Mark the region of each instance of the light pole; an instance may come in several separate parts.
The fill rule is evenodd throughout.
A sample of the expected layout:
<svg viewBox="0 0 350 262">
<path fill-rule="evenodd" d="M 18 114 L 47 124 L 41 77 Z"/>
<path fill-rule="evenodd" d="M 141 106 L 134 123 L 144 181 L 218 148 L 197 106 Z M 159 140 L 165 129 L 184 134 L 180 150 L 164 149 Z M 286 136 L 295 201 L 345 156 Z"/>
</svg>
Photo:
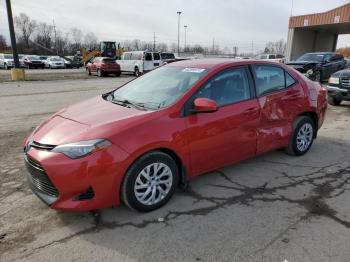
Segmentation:
<svg viewBox="0 0 350 262">
<path fill-rule="evenodd" d="M 13 21 L 12 11 L 11 4 L 10 0 L 6 0 L 7 11 L 9 27 L 11 43 L 13 53 L 14 63 L 14 67 L 16 68 L 20 68 L 19 60 L 18 55 L 17 47 L 16 43 L 15 32 L 14 28 Z"/>
<path fill-rule="evenodd" d="M 185 32 L 185 38 L 184 51 L 186 51 L 186 45 L 187 31 L 187 27 L 189 26 L 185 25 L 184 24 Z"/>
<path fill-rule="evenodd" d="M 180 49 L 180 16 L 182 12 L 180 11 L 177 12 L 178 16 L 178 43 L 177 52 L 178 50 L 177 54 L 179 57 Z"/>
</svg>

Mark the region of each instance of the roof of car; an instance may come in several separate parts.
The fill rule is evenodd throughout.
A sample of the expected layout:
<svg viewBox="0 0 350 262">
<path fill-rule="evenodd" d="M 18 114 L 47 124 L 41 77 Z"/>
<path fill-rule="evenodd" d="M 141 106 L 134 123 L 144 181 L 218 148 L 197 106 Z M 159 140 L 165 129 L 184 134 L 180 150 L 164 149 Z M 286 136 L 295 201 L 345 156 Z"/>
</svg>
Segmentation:
<svg viewBox="0 0 350 262">
<path fill-rule="evenodd" d="M 172 63 L 168 64 L 168 66 L 176 66 L 185 67 L 196 68 L 211 69 L 216 67 L 220 67 L 226 65 L 232 64 L 233 65 L 244 65 L 257 62 L 258 63 L 262 63 L 262 61 L 261 60 L 243 59 L 218 58 L 212 58 L 210 59 L 197 59 L 185 60 Z M 264 61 L 263 63 L 270 63 Z"/>
</svg>

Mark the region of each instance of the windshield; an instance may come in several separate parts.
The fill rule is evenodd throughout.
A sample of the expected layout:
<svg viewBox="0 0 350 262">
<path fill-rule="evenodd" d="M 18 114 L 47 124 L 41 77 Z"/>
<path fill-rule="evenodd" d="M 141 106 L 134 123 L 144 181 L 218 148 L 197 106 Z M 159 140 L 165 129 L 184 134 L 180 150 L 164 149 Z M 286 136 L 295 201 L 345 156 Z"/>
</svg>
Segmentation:
<svg viewBox="0 0 350 262">
<path fill-rule="evenodd" d="M 322 54 L 307 53 L 303 55 L 296 60 L 299 61 L 313 61 L 322 62 L 324 58 L 324 55 Z"/>
<path fill-rule="evenodd" d="M 188 90 L 201 78 L 206 74 L 207 70 L 205 69 L 194 68 L 172 67 L 165 66 L 154 70 L 137 79 L 133 80 L 114 92 L 114 99 L 119 100 L 127 100 L 136 103 L 142 104 L 147 108 L 154 109 L 158 109 L 166 107 L 172 104 Z"/>
<path fill-rule="evenodd" d="M 49 60 L 54 61 L 62 61 L 62 59 L 60 58 L 52 58 Z"/>
<path fill-rule="evenodd" d="M 4 55 L 4 58 L 7 59 L 13 59 L 13 55 Z"/>
<path fill-rule="evenodd" d="M 34 55 L 27 57 L 32 60 L 39 60 L 41 59 L 37 56 Z"/>
</svg>

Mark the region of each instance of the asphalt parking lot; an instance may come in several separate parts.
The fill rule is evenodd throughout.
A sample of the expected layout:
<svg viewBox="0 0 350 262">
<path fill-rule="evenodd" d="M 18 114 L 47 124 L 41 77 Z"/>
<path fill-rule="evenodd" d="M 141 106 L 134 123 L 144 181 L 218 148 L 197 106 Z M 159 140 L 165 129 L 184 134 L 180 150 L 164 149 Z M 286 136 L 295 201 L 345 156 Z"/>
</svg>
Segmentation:
<svg viewBox="0 0 350 262">
<path fill-rule="evenodd" d="M 64 261 L 285 261 L 349 261 L 350 211 L 350 102 L 338 107 L 329 107 L 326 121 L 309 153 L 301 157 L 291 157 L 280 151 L 274 151 L 244 162 L 199 177 L 193 181 L 187 191 L 178 191 L 167 205 L 159 210 L 149 213 L 136 213 L 123 206 L 87 213 L 68 213 L 49 209 L 27 188 L 21 144 L 25 136 L 44 119 L 59 109 L 73 103 L 108 91 L 131 79 L 127 76 L 115 77 L 52 81 L 30 81 L 17 83 L 7 82 L 0 85 L 0 261 L 61 261 L 64 254 Z"/>
</svg>

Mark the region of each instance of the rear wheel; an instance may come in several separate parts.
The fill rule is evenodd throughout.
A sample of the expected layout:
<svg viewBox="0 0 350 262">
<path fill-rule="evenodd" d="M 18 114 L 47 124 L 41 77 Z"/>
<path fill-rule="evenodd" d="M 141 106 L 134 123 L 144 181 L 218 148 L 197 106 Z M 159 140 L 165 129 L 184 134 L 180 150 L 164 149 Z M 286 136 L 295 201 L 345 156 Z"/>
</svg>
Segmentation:
<svg viewBox="0 0 350 262">
<path fill-rule="evenodd" d="M 138 77 L 140 76 L 140 72 L 138 68 L 139 67 L 135 67 L 134 72 L 134 74 L 137 78 Z"/>
<path fill-rule="evenodd" d="M 328 99 L 328 103 L 333 106 L 339 106 L 341 104 L 342 100 L 334 97 L 330 97 L 329 95 Z"/>
<path fill-rule="evenodd" d="M 132 209 L 144 212 L 152 211 L 161 207 L 170 199 L 173 194 L 178 183 L 178 168 L 173 158 L 163 152 L 155 151 L 147 154 L 138 159 L 129 169 L 125 175 L 121 190 L 121 196 L 124 203 Z"/>
<path fill-rule="evenodd" d="M 8 68 L 7 64 L 4 64 L 4 69 L 7 70 L 8 70 Z"/>
<path fill-rule="evenodd" d="M 115 74 L 116 77 L 120 77 L 121 75 L 121 73 L 119 72 Z"/>
<path fill-rule="evenodd" d="M 288 147 L 285 150 L 288 154 L 298 156 L 300 156 L 304 154 L 311 148 L 315 135 L 315 125 L 311 118 L 310 118 L 306 116 L 301 116 L 297 118 L 293 124 L 293 130 L 292 135 L 290 139 Z"/>
<path fill-rule="evenodd" d="M 97 69 L 97 73 L 98 77 L 103 77 L 104 76 L 103 72 L 99 69 Z"/>
</svg>

